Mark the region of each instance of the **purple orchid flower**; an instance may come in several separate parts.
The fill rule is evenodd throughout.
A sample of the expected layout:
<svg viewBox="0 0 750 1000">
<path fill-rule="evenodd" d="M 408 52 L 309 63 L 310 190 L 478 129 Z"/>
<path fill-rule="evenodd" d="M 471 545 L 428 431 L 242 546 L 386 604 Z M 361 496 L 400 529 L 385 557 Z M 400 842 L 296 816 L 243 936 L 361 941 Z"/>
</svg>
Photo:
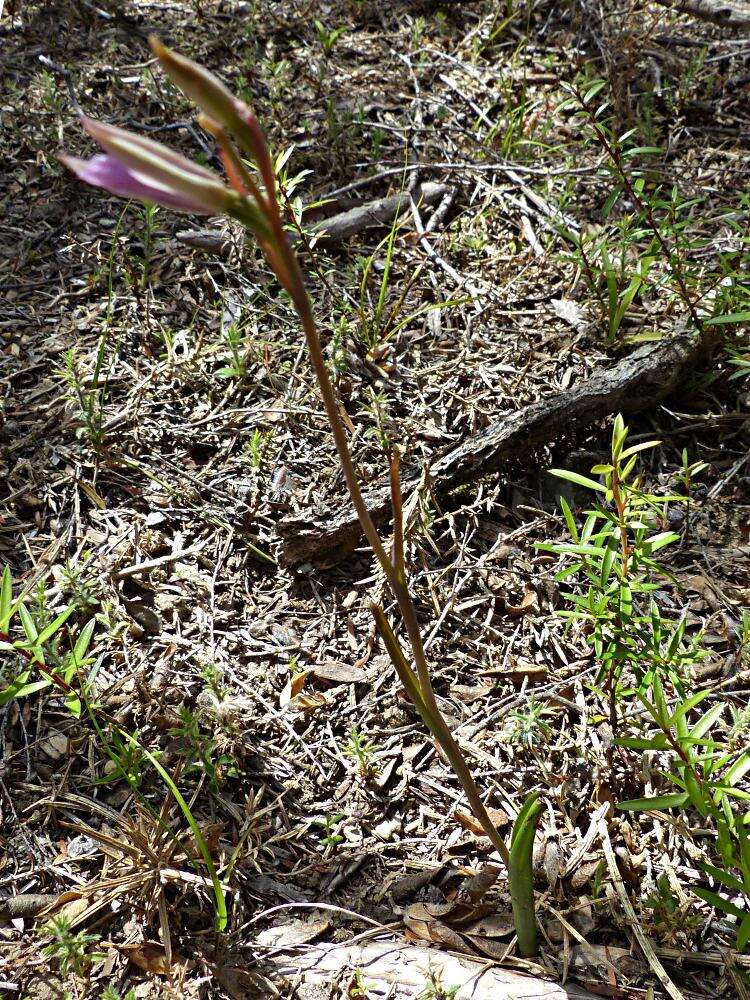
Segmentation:
<svg viewBox="0 0 750 1000">
<path fill-rule="evenodd" d="M 167 188 L 151 183 L 141 175 L 127 168 L 112 155 L 96 155 L 89 160 L 85 160 L 60 153 L 59 160 L 81 180 L 93 186 L 101 188 L 121 197 L 156 203 L 179 212 L 202 214 L 212 214 L 203 205 Z"/>
<path fill-rule="evenodd" d="M 206 215 L 219 215 L 231 213 L 238 196 L 222 183 L 216 174 L 194 163 L 165 146 L 139 135 L 82 116 L 81 121 L 84 128 L 105 150 L 105 154 L 100 154 L 87 161 L 63 153 L 59 157 L 62 163 L 84 182 L 107 190 L 116 195 L 159 204 L 176 211 Z"/>
</svg>

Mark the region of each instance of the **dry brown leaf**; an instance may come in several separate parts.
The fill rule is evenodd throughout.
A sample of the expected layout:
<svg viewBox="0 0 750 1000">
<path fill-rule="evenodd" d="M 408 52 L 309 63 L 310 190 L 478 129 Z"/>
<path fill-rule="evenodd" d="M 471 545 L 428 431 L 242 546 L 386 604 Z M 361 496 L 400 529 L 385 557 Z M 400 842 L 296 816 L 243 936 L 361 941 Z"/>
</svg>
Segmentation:
<svg viewBox="0 0 750 1000">
<path fill-rule="evenodd" d="M 405 917 L 414 923 L 428 923 L 436 919 L 449 923 L 453 926 L 475 921 L 492 911 L 490 906 L 468 904 L 458 899 L 450 902 L 442 903 L 416 903 L 409 906 L 405 912 Z"/>
<path fill-rule="evenodd" d="M 304 692 L 293 699 L 292 707 L 303 712 L 313 712 L 327 704 L 327 700 L 324 695 L 315 692 L 307 693 Z"/>
<path fill-rule="evenodd" d="M 465 934 L 467 945 L 472 945 L 475 949 L 488 957 L 500 961 L 506 958 L 509 948 L 509 941 L 500 938 L 486 937 L 479 935 Z"/>
<path fill-rule="evenodd" d="M 437 920 L 433 920 L 426 925 L 429 940 L 457 951 L 470 951 L 468 944 L 461 934 L 447 925 Z"/>
<path fill-rule="evenodd" d="M 44 912 L 44 916 L 54 915 L 62 917 L 72 923 L 89 907 L 89 899 L 82 891 L 70 890 L 60 894 L 55 900 Z"/>
<path fill-rule="evenodd" d="M 369 683 L 370 678 L 364 673 L 362 669 L 350 664 L 334 661 L 328 661 L 311 666 L 310 671 L 316 678 L 334 684 Z"/>
<path fill-rule="evenodd" d="M 280 706 L 284 708 L 288 707 L 294 698 L 302 691 L 310 671 L 306 670 L 294 673 L 290 676 L 281 693 L 279 699 Z"/>
<path fill-rule="evenodd" d="M 270 997 L 279 996 L 278 992 L 271 981 L 256 971 L 226 966 L 218 966 L 215 970 L 216 979 L 233 1000 L 266 1000 Z"/>
<path fill-rule="evenodd" d="M 612 946 L 588 944 L 576 944 L 571 950 L 572 967 L 579 971 L 585 970 L 611 982 L 615 982 L 624 977 L 632 981 L 648 974 L 648 965 L 634 957 L 628 949 Z"/>
<path fill-rule="evenodd" d="M 227 825 L 222 821 L 200 823 L 200 828 L 203 839 L 211 855 L 215 854 L 218 849 L 220 838 Z M 191 833 L 183 839 L 183 842 L 186 852 L 197 858 L 202 856 L 202 849 L 197 843 L 193 834 Z"/>
<path fill-rule="evenodd" d="M 508 937 L 514 933 L 514 925 L 512 913 L 492 913 L 473 923 L 464 929 L 463 933 L 473 938 L 497 938 Z"/>
<path fill-rule="evenodd" d="M 167 976 L 180 971 L 188 971 L 194 964 L 186 958 L 173 952 L 171 965 L 168 963 L 166 953 L 162 944 L 155 942 L 142 942 L 133 944 L 115 945 L 118 951 L 137 967 L 150 974 Z"/>
<path fill-rule="evenodd" d="M 717 595 L 717 591 L 715 585 L 704 574 L 698 574 L 688 577 L 685 583 L 686 590 L 690 593 L 696 593 L 701 597 L 712 611 L 720 610 L 722 606 L 721 602 Z"/>
<path fill-rule="evenodd" d="M 457 820 L 465 829 L 479 837 L 486 837 L 482 826 L 473 814 L 462 809 L 456 809 L 454 815 Z M 498 829 L 502 829 L 509 824 L 509 816 L 502 809 L 490 807 L 487 811 L 491 820 Z"/>
<path fill-rule="evenodd" d="M 412 940 L 424 940 L 440 944 L 461 951 L 467 951 L 467 946 L 460 934 L 438 920 L 432 919 L 416 919 L 410 914 L 414 907 L 409 907 L 404 914 L 404 922 Z"/>
<path fill-rule="evenodd" d="M 445 870 L 444 866 L 433 867 L 408 875 L 394 878 L 390 886 L 390 897 L 397 902 L 402 901 L 439 878 Z"/>
<path fill-rule="evenodd" d="M 496 865 L 489 864 L 483 866 L 479 872 L 478 872 L 462 886 L 459 894 L 459 898 L 464 899 L 468 899 L 471 903 L 476 904 L 480 902 L 486 893 L 496 882 L 499 876 L 501 869 Z"/>
<path fill-rule="evenodd" d="M 536 604 L 536 592 L 528 587 L 525 592 L 520 604 L 516 606 L 508 604 L 506 606 L 506 610 L 508 614 L 518 616 L 524 615 L 531 610 L 535 608 Z"/>
</svg>

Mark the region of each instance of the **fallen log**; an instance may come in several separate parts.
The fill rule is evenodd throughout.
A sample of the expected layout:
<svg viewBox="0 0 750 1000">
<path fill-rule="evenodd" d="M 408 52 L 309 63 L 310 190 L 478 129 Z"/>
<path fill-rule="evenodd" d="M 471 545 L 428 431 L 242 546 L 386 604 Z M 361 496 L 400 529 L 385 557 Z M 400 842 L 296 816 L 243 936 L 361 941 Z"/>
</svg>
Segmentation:
<svg viewBox="0 0 750 1000">
<path fill-rule="evenodd" d="M 431 460 L 426 469 L 407 470 L 402 478 L 404 494 L 419 488 L 424 477 L 436 496 L 446 495 L 458 487 L 499 470 L 503 464 L 576 429 L 617 412 L 636 412 L 651 408 L 682 384 L 705 356 L 706 348 L 697 336 L 683 333 L 643 346 L 621 361 L 561 393 L 528 406 L 499 420 L 487 429 Z M 354 509 L 348 504 L 343 511 L 308 510 L 284 517 L 276 527 L 281 543 L 280 559 L 288 565 L 311 564 L 326 567 L 344 559 L 360 541 L 361 531 Z M 375 524 L 382 525 L 391 518 L 389 483 L 385 480 L 365 492 L 365 501 Z"/>
<path fill-rule="evenodd" d="M 574 985 L 565 985 L 499 967 L 492 967 L 492 963 L 478 961 L 426 947 L 412 945 L 403 938 L 378 943 L 328 944 L 313 945 L 290 956 L 274 956 L 271 960 L 279 975 L 298 985 L 296 994 L 303 998 L 320 996 L 320 986 L 352 979 L 358 971 L 362 983 L 367 985 L 366 996 L 398 1000 L 412 1000 L 426 996 L 430 986 L 442 985 L 441 995 L 450 996 L 458 1000 L 595 1000 L 592 994 Z"/>
</svg>

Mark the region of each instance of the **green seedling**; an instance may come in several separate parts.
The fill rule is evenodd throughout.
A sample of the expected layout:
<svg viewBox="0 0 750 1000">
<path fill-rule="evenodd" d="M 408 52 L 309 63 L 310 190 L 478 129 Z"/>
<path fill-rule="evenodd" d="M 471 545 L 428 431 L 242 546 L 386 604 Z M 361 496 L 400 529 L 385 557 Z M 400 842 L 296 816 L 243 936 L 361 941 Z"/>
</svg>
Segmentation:
<svg viewBox="0 0 750 1000">
<path fill-rule="evenodd" d="M 374 777 L 377 772 L 377 768 L 373 761 L 373 754 L 375 750 L 375 744 L 360 733 L 357 727 L 352 727 L 349 741 L 343 748 L 343 753 L 354 761 L 361 776 L 367 779 Z"/>
<path fill-rule="evenodd" d="M 105 956 L 104 952 L 91 952 L 89 948 L 100 940 L 100 935 L 88 933 L 84 931 L 73 932 L 70 920 L 62 915 L 51 919 L 43 929 L 44 933 L 51 938 L 51 942 L 43 947 L 41 953 L 43 957 L 58 964 L 60 974 L 64 977 L 72 973 L 81 976 L 85 974 L 93 963 L 103 960 Z"/>
<path fill-rule="evenodd" d="M 337 813 L 335 814 L 326 814 L 324 821 L 318 821 L 324 829 L 324 835 L 321 839 L 321 844 L 333 850 L 345 839 L 343 835 L 335 832 L 337 826 L 344 817 L 344 813 Z"/>
<path fill-rule="evenodd" d="M 325 27 L 322 22 L 316 19 L 313 24 L 318 40 L 320 43 L 326 58 L 330 57 L 338 40 L 346 30 L 346 26 L 340 26 L 330 30 Z"/>
<path fill-rule="evenodd" d="M 668 755 L 670 767 L 660 772 L 663 780 L 675 790 L 661 794 L 620 802 L 618 808 L 626 812 L 678 810 L 696 812 L 702 824 L 711 821 L 716 829 L 715 864 L 703 863 L 699 866 L 715 888 L 693 886 L 692 890 L 699 898 L 736 921 L 736 949 L 744 952 L 750 941 L 750 839 L 747 828 L 749 817 L 746 811 L 750 794 L 738 786 L 750 769 L 750 751 L 743 747 L 740 751 L 728 749 L 725 743 L 714 735 L 724 711 L 724 705 L 718 701 L 693 722 L 698 706 L 712 695 L 707 689 L 688 697 L 678 692 L 677 706 L 673 709 L 669 707 L 661 678 L 656 675 L 648 695 L 639 696 L 655 727 L 649 735 L 618 739 L 618 745 L 625 748 Z"/>
<path fill-rule="evenodd" d="M 237 766 L 231 755 L 217 752 L 217 738 L 206 731 L 197 715 L 183 705 L 179 710 L 180 724 L 169 730 L 169 735 L 175 738 L 175 752 L 186 761 L 183 773 L 186 777 L 192 774 L 204 775 L 210 790 L 217 794 L 229 778 L 237 777 Z"/>
<path fill-rule="evenodd" d="M 83 626 L 73 644 L 64 649 L 62 642 L 63 629 L 77 607 L 72 603 L 50 620 L 36 621 L 28 607 L 26 595 L 13 596 L 13 583 L 10 569 L 6 565 L 0 585 L 0 652 L 9 653 L 10 673 L 0 678 L 0 707 L 13 700 L 23 698 L 53 686 L 63 693 L 66 709 L 77 717 L 81 714 L 80 692 L 93 684 L 98 668 L 88 653 L 96 624 L 93 619 Z"/>
<path fill-rule="evenodd" d="M 550 710 L 532 694 L 528 699 L 524 708 L 511 711 L 508 717 L 509 721 L 502 734 L 503 739 L 512 744 L 531 749 L 547 741 L 552 734 L 552 727 L 544 720 L 543 716 L 552 714 Z"/>
<path fill-rule="evenodd" d="M 638 470 L 639 455 L 659 443 L 651 440 L 628 446 L 628 428 L 619 414 L 614 422 L 609 462 L 595 465 L 591 470 L 596 479 L 563 469 L 552 469 L 552 474 L 592 493 L 596 501 L 579 526 L 567 501 L 561 497 L 560 501 L 571 542 L 538 544 L 538 548 L 563 556 L 567 564 L 554 578 L 560 583 L 582 578 L 582 587 L 562 592 L 563 600 L 571 607 L 558 613 L 570 621 L 579 620 L 587 625 L 587 642 L 591 645 L 599 665 L 597 680 L 608 694 L 612 729 L 617 732 L 619 701 L 630 692 L 647 690 L 655 676 L 668 676 L 677 682 L 684 678 L 689 667 L 706 656 L 700 645 L 700 636 L 688 637 L 685 618 L 667 619 L 653 596 L 671 575 L 656 560 L 657 553 L 679 541 L 680 535 L 664 526 L 669 523 L 668 510 L 671 503 L 686 503 L 684 495 L 649 493 Z"/>
</svg>

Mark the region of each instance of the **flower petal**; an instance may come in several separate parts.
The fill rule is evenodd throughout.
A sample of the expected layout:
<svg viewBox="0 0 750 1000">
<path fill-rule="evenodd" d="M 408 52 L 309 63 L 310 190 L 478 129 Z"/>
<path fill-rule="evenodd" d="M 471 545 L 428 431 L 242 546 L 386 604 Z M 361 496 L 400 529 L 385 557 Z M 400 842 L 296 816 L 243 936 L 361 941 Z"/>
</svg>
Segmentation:
<svg viewBox="0 0 750 1000">
<path fill-rule="evenodd" d="M 85 115 L 79 115 L 82 126 L 97 143 L 109 151 L 109 146 L 117 143 L 126 142 L 161 160 L 174 166 L 187 173 L 191 173 L 208 180 L 219 181 L 220 179 L 214 172 L 197 164 L 163 144 L 136 133 L 93 119 Z"/>
<path fill-rule="evenodd" d="M 178 193 L 194 204 L 200 204 L 204 214 L 224 214 L 238 197 L 221 180 L 216 174 L 195 164 L 161 144 L 113 126 L 82 117 L 83 126 L 101 146 L 125 167 L 147 183 Z"/>
<path fill-rule="evenodd" d="M 112 155 L 97 155 L 88 161 L 60 153 L 59 160 L 81 180 L 94 186 L 105 189 L 118 196 L 156 203 L 179 212 L 202 214 L 213 214 L 202 202 L 192 200 L 181 193 L 151 182 L 126 167 Z"/>
</svg>

